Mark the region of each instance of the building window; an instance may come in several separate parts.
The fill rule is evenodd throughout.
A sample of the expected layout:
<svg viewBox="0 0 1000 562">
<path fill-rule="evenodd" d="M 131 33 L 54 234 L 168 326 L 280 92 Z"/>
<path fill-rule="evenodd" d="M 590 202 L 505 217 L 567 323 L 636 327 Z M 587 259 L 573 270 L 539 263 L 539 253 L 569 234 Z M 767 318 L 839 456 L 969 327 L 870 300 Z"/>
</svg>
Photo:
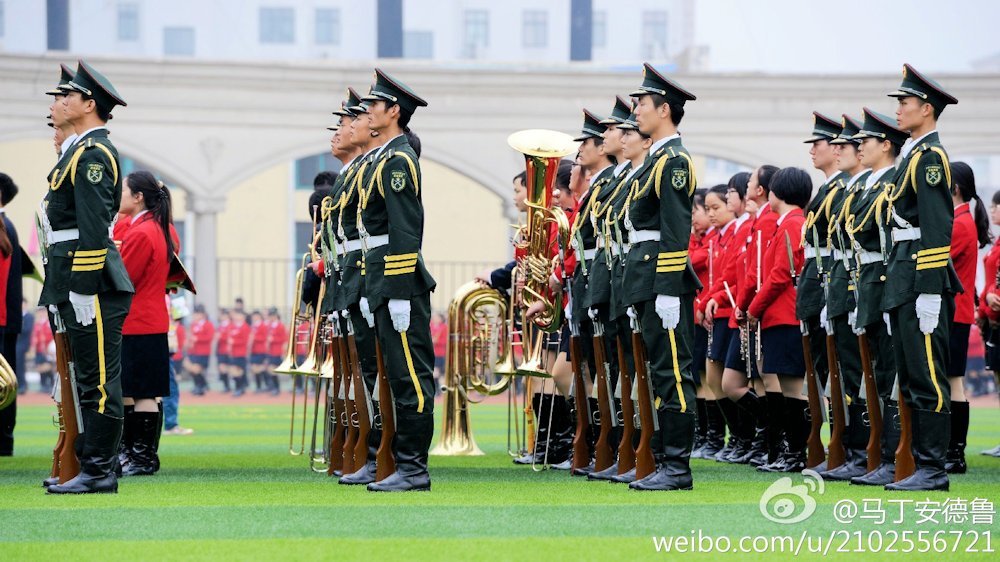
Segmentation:
<svg viewBox="0 0 1000 562">
<path fill-rule="evenodd" d="M 194 56 L 195 52 L 195 30 L 191 27 L 168 27 L 164 29 L 163 41 L 164 39 L 164 56 Z"/>
<path fill-rule="evenodd" d="M 642 23 L 642 58 L 647 59 L 666 58 L 668 53 L 667 49 L 668 27 L 668 14 L 664 11 L 648 11 L 643 12 Z"/>
<path fill-rule="evenodd" d="M 137 41 L 139 38 L 139 10 L 138 5 L 129 3 L 118 4 L 118 41 Z"/>
<path fill-rule="evenodd" d="M 317 174 L 321 171 L 338 172 L 343 165 L 328 152 L 298 159 L 295 163 L 295 189 L 313 191 L 313 182 Z"/>
<path fill-rule="evenodd" d="M 592 44 L 593 48 L 602 48 L 606 47 L 607 24 L 607 12 L 603 11 L 595 11 L 592 15 Z"/>
<path fill-rule="evenodd" d="M 482 49 L 487 48 L 489 44 L 489 15 L 487 10 L 465 10 L 464 17 L 463 57 L 474 59 L 481 55 Z"/>
<path fill-rule="evenodd" d="M 341 29 L 340 10 L 335 8 L 317 8 L 315 14 L 315 43 L 319 45 L 340 45 Z"/>
<path fill-rule="evenodd" d="M 261 43 L 280 44 L 285 44 L 294 43 L 294 8 L 266 8 L 262 7 L 259 11 L 259 38 Z"/>
<path fill-rule="evenodd" d="M 536 10 L 527 10 L 523 12 L 522 25 L 522 41 L 523 47 L 530 48 L 543 48 L 547 47 L 547 29 L 548 25 L 547 18 L 547 12 Z"/>
<path fill-rule="evenodd" d="M 433 59 L 433 32 L 427 31 L 404 31 L 403 54 L 404 58 L 419 59 Z"/>
<path fill-rule="evenodd" d="M 3 38 L 5 34 L 4 31 L 5 24 L 5 20 L 4 1 L 0 0 L 0 38 Z"/>
</svg>

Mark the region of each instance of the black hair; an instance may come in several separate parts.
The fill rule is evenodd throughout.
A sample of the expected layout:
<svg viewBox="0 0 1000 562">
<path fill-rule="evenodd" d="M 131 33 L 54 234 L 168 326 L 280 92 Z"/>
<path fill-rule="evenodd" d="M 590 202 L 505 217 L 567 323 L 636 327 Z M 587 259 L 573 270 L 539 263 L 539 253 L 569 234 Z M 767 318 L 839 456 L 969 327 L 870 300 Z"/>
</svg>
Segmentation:
<svg viewBox="0 0 1000 562">
<path fill-rule="evenodd" d="M 314 189 L 331 188 L 334 184 L 338 176 L 338 173 L 330 171 L 321 171 L 314 177 L 313 184 Z"/>
<path fill-rule="evenodd" d="M 950 163 L 950 170 L 953 182 L 952 188 L 961 198 L 965 203 L 975 199 L 973 214 L 979 246 L 981 249 L 991 242 L 992 238 L 990 230 L 989 217 L 981 199 L 978 195 L 976 190 L 974 173 L 971 167 L 965 162 L 958 161 Z"/>
<path fill-rule="evenodd" d="M 403 134 L 405 135 L 408 142 L 413 149 L 418 159 L 421 154 L 421 143 L 420 139 L 418 135 L 408 128 L 404 128 Z"/>
<path fill-rule="evenodd" d="M 707 189 L 703 188 L 697 188 L 694 194 L 692 204 L 694 207 L 698 207 L 705 208 L 705 197 L 708 191 Z"/>
<path fill-rule="evenodd" d="M 162 230 L 166 244 L 168 262 L 172 260 L 173 255 L 176 250 L 171 235 L 170 229 L 172 222 L 172 204 L 170 192 L 166 185 L 160 181 L 149 171 L 140 170 L 131 173 L 126 177 L 129 189 L 133 194 L 142 194 L 146 208 Z"/>
<path fill-rule="evenodd" d="M 806 207 L 812 195 L 812 182 L 808 173 L 800 168 L 794 167 L 786 167 L 777 171 L 771 179 L 771 193 L 787 204 L 799 207 Z"/>
<path fill-rule="evenodd" d="M 18 193 L 19 189 L 10 176 L 4 173 L 0 172 L 0 205 L 6 206 Z"/>
<path fill-rule="evenodd" d="M 400 105 L 400 110 L 398 122 L 399 127 L 405 132 L 408 131 L 408 125 L 412 117 L 413 113 L 405 110 Z M 391 105 L 387 105 L 387 109 L 392 106 Z"/>
<path fill-rule="evenodd" d="M 938 107 L 930 103 L 929 101 L 921 100 L 918 98 L 916 98 L 920 101 L 925 104 L 931 104 L 933 112 L 933 116 L 935 120 L 938 120 L 943 111 L 945 106 Z"/>
<path fill-rule="evenodd" d="M 710 194 L 715 194 L 724 204 L 726 201 L 726 194 L 729 187 L 725 184 L 717 184 L 708 189 L 705 193 L 705 197 Z"/>
<path fill-rule="evenodd" d="M 604 142 L 604 138 L 601 136 L 594 137 L 590 137 L 593 141 L 595 148 L 603 146 Z M 618 160 L 616 156 L 609 154 L 605 153 L 604 156 L 606 158 L 614 165 L 618 165 Z"/>
<path fill-rule="evenodd" d="M 520 181 L 522 184 L 526 182 L 526 171 L 521 171 L 513 177 L 512 182 Z"/>
<path fill-rule="evenodd" d="M 727 190 L 733 190 L 737 192 L 741 201 L 745 199 L 750 176 L 750 172 L 738 172 L 730 178 L 727 186 Z"/>
<path fill-rule="evenodd" d="M 315 214 L 320 213 L 320 207 L 324 198 L 332 193 L 332 190 L 328 188 L 319 188 L 311 193 L 308 200 L 308 215 L 311 221 Z"/>
<path fill-rule="evenodd" d="M 766 194 L 770 192 L 770 187 L 774 174 L 779 170 L 776 166 L 764 164 L 758 168 L 758 183 L 765 193 Z"/>
<path fill-rule="evenodd" d="M 559 163 L 558 170 L 556 176 L 556 183 L 555 188 L 564 189 L 569 189 L 571 171 L 575 163 L 567 159 L 562 159 Z"/>
<path fill-rule="evenodd" d="M 671 120 L 675 127 L 679 125 L 684 116 L 685 111 L 683 105 L 669 101 L 665 96 L 658 94 L 649 94 L 654 104 L 654 107 L 659 107 L 665 104 L 667 104 L 670 111 Z"/>
</svg>

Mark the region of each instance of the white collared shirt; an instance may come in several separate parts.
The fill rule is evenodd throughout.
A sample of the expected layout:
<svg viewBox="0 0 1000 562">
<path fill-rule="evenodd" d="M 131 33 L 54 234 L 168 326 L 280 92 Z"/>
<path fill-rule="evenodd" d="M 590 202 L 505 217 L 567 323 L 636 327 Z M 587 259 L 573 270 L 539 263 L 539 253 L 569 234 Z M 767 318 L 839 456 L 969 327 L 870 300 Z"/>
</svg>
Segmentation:
<svg viewBox="0 0 1000 562">
<path fill-rule="evenodd" d="M 750 213 L 745 212 L 741 215 L 735 220 L 737 229 L 750 217 Z"/>
<path fill-rule="evenodd" d="M 70 147 L 72 146 L 79 137 L 75 133 L 68 136 L 62 143 L 60 149 L 60 155 L 65 155 Z"/>
<path fill-rule="evenodd" d="M 737 219 L 733 219 L 721 228 L 719 235 L 720 237 L 726 234 L 730 227 L 737 223 Z"/>
<path fill-rule="evenodd" d="M 631 169 L 629 171 L 626 177 L 626 183 L 629 182 L 636 173 L 642 166 L 641 165 L 637 166 L 633 165 Z"/>
<path fill-rule="evenodd" d="M 794 209 L 795 208 L 793 208 L 780 215 L 781 216 L 777 219 L 776 226 L 780 226 L 785 219 Z"/>
<path fill-rule="evenodd" d="M 915 146 L 917 146 L 923 139 L 932 134 L 938 131 L 935 129 L 921 136 L 916 139 L 908 139 L 902 148 L 900 158 L 905 159 Z"/>
<path fill-rule="evenodd" d="M 894 166 L 890 165 L 873 172 L 866 180 L 865 190 L 869 189 L 874 186 L 887 171 Z"/>
<path fill-rule="evenodd" d="M 669 136 L 658 140 L 654 142 L 651 146 L 649 150 L 649 154 L 653 154 L 660 148 L 664 145 L 671 140 L 676 138 L 680 138 L 680 133 L 676 133 Z"/>
<path fill-rule="evenodd" d="M 854 175 L 849 181 L 847 185 L 849 187 L 856 183 L 862 174 L 863 175 L 866 171 L 867 173 L 870 169 L 866 168 L 859 172 L 860 173 Z"/>
<path fill-rule="evenodd" d="M 771 203 L 767 202 L 759 208 L 756 214 L 756 218 L 757 218 L 761 217 L 763 213 L 767 211 L 770 207 L 770 204 Z"/>
<path fill-rule="evenodd" d="M 377 159 L 381 154 L 383 149 L 391 143 L 398 138 L 402 137 L 406 136 L 405 135 L 401 133 L 392 139 L 377 148 L 378 151 L 375 156 Z"/>
<path fill-rule="evenodd" d="M 825 183 L 828 184 L 832 181 L 832 179 L 841 173 L 839 170 L 838 170 L 826 178 Z"/>
<path fill-rule="evenodd" d="M 623 161 L 623 162 L 616 165 L 613 174 L 615 177 L 619 176 L 622 171 L 630 162 L 627 160 Z"/>
</svg>

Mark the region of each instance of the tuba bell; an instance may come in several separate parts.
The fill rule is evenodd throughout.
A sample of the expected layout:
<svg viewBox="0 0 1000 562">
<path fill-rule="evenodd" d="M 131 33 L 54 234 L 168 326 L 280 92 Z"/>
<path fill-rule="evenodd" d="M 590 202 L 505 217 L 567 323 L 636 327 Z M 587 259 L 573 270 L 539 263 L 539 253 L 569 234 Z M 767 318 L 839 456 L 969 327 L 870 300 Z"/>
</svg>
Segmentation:
<svg viewBox="0 0 1000 562">
<path fill-rule="evenodd" d="M 14 371 L 4 357 L 0 354 L 0 411 L 10 406 L 16 398 L 18 390 L 18 382 Z"/>
</svg>

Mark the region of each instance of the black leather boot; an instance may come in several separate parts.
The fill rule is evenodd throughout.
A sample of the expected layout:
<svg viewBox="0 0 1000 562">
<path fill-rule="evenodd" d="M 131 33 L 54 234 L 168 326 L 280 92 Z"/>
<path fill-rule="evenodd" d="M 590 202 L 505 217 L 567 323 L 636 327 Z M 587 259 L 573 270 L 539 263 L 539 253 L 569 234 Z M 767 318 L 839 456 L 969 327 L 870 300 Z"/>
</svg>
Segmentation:
<svg viewBox="0 0 1000 562">
<path fill-rule="evenodd" d="M 724 421 L 725 430 L 728 430 L 729 436 L 724 445 L 713 458 L 720 462 L 729 462 L 728 459 L 732 454 L 737 445 L 738 437 L 737 425 L 739 409 L 733 401 L 725 397 L 716 401 L 722 414 Z M 725 437 L 725 431 L 723 431 L 723 437 Z"/>
<path fill-rule="evenodd" d="M 136 421 L 133 415 L 135 409 L 134 405 L 124 405 L 123 429 L 116 460 L 115 469 L 116 475 L 120 477 L 123 471 L 128 465 L 130 461 L 131 450 L 133 443 L 134 428 Z"/>
<path fill-rule="evenodd" d="M 93 410 L 83 410 L 83 417 L 85 433 L 81 435 L 81 451 L 79 456 L 81 467 L 81 473 L 64 484 L 57 484 L 47 488 L 47 494 L 117 493 L 118 481 L 113 469 L 114 460 L 122 432 L 122 419 L 103 415 Z"/>
<path fill-rule="evenodd" d="M 951 434 L 946 463 L 946 471 L 950 474 L 963 474 L 967 472 L 967 466 L 965 456 L 965 452 L 969 423 L 969 402 L 953 401 L 951 405 Z"/>
<path fill-rule="evenodd" d="M 819 474 L 825 479 L 839 481 L 848 481 L 852 478 L 863 476 L 867 473 L 867 454 L 866 450 L 870 432 L 866 417 L 867 405 L 856 402 L 848 406 L 849 423 L 846 429 L 845 442 L 845 463 L 835 468 Z"/>
<path fill-rule="evenodd" d="M 658 413 L 660 429 L 660 445 L 657 456 L 657 468 L 653 473 L 642 479 L 629 484 L 630 489 L 653 491 L 691 490 L 693 483 L 690 467 L 690 458 L 694 437 L 696 419 L 693 414 L 659 409 Z"/>
<path fill-rule="evenodd" d="M 696 398 L 697 408 L 697 416 L 696 435 L 691 457 L 694 458 L 703 458 L 703 448 L 706 446 L 708 427 L 706 399 L 702 398 Z"/>
<path fill-rule="evenodd" d="M 747 391 L 736 404 L 743 409 L 742 419 L 750 435 L 744 439 L 748 442 L 748 448 L 745 463 L 755 467 L 761 466 L 766 463 L 767 448 L 766 441 L 767 412 L 765 408 L 765 402 L 752 391 Z"/>
<path fill-rule="evenodd" d="M 433 435 L 433 416 L 430 412 L 421 413 L 406 411 L 397 411 L 397 431 L 395 439 L 396 472 L 380 481 L 372 483 L 367 486 L 368 491 L 389 492 L 416 491 L 428 491 L 432 488 L 427 466 L 428 454 Z"/>
<path fill-rule="evenodd" d="M 155 473 L 155 442 L 158 431 L 159 414 L 155 412 L 133 412 L 132 416 L 134 420 L 133 429 L 133 442 L 130 453 L 131 462 L 123 470 L 123 476 L 151 475 Z"/>
<path fill-rule="evenodd" d="M 916 469 L 912 475 L 900 481 L 885 485 L 885 490 L 894 491 L 949 491 L 949 479 L 945 467 L 945 463 L 950 436 L 951 415 L 947 413 L 940 413 L 927 410 L 914 410 L 912 418 L 913 432 L 912 447 Z"/>
<path fill-rule="evenodd" d="M 759 467 L 758 470 L 765 472 L 800 472 L 805 468 L 806 460 L 806 443 L 809 431 L 809 421 L 807 416 L 808 404 L 806 400 L 785 397 L 785 428 L 787 439 L 787 446 L 781 459 L 773 463 Z"/>
<path fill-rule="evenodd" d="M 160 460 L 158 455 L 158 451 L 164 423 L 164 407 L 163 402 L 158 402 L 158 415 L 156 436 L 154 442 L 153 450 L 154 468 L 154 472 L 158 472 L 160 468 Z"/>
<path fill-rule="evenodd" d="M 895 452 L 899 442 L 900 432 L 897 403 L 890 400 L 885 400 L 882 416 L 881 455 L 881 463 L 876 469 L 862 476 L 856 477 L 850 479 L 851 484 L 882 486 L 894 482 L 895 478 Z"/>
<path fill-rule="evenodd" d="M 706 400 L 706 418 L 707 424 L 705 442 L 701 451 L 701 458 L 714 460 L 715 457 L 724 446 L 725 438 L 725 421 L 720 407 L 717 400 Z"/>
<path fill-rule="evenodd" d="M 750 457 L 750 451 L 753 438 L 755 433 L 754 418 L 750 413 L 740 406 L 736 406 L 736 419 L 735 430 L 736 436 L 732 450 L 726 457 L 719 459 L 725 462 L 736 464 L 748 464 Z"/>
<path fill-rule="evenodd" d="M 768 413 L 768 420 L 766 433 L 767 449 L 767 459 L 765 464 L 769 464 L 778 460 L 782 455 L 784 448 L 784 420 L 785 416 L 784 395 L 779 392 L 766 392 L 766 406 Z"/>
<path fill-rule="evenodd" d="M 376 457 L 378 448 L 381 442 L 381 430 L 372 428 L 368 435 L 367 444 L 367 453 L 366 462 L 357 470 L 351 474 L 343 475 L 338 481 L 339 484 L 346 485 L 366 485 L 375 482 L 376 470 Z"/>
</svg>

